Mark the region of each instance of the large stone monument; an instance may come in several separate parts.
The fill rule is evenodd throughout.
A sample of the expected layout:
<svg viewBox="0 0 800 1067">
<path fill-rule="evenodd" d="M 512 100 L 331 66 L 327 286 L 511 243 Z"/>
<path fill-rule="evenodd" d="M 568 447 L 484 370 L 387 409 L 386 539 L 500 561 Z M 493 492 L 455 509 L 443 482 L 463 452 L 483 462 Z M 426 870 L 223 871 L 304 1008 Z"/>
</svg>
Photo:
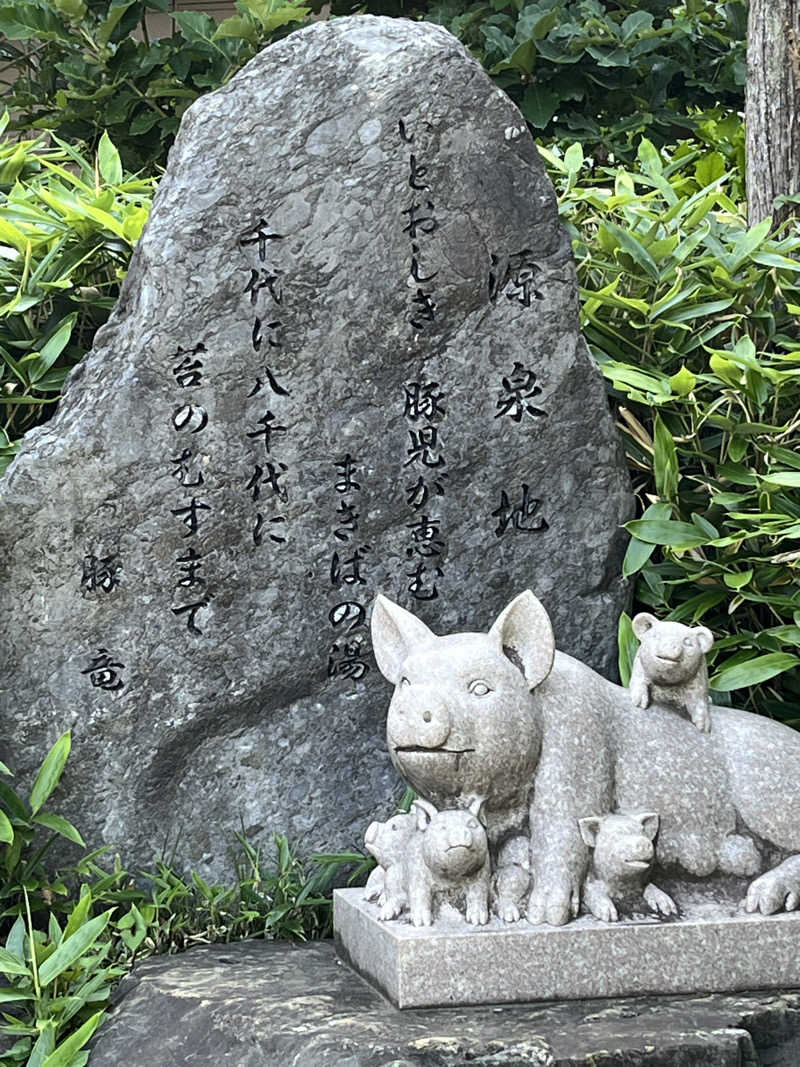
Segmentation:
<svg viewBox="0 0 800 1067">
<path fill-rule="evenodd" d="M 530 590 L 512 599 L 487 632 L 436 636 L 419 618 L 381 596 L 372 613 L 373 645 L 379 669 L 395 687 L 386 724 L 390 756 L 403 779 L 420 794 L 411 812 L 368 827 L 365 844 L 379 862 L 365 889 L 335 891 L 335 923 L 342 954 L 400 1007 L 775 987 L 800 982 L 800 732 L 754 714 L 709 704 L 705 655 L 714 640 L 710 631 L 637 614 L 633 628 L 641 640 L 629 691 L 621 688 L 557 649 L 548 613 Z"/>
<path fill-rule="evenodd" d="M 367 611 L 380 589 L 443 632 L 493 617 L 517 589 L 534 585 L 552 616 L 560 647 L 606 672 L 614 670 L 616 621 L 626 593 L 618 577 L 630 493 L 602 382 L 579 332 L 574 265 L 550 184 L 520 114 L 448 32 L 429 24 L 356 16 L 314 25 L 265 50 L 228 85 L 189 108 L 114 314 L 69 382 L 55 419 L 31 433 L 0 487 L 0 572 L 5 624 L 0 635 L 2 754 L 25 779 L 58 733 L 71 726 L 75 745 L 60 800 L 92 844 L 113 843 L 134 868 L 165 848 L 181 861 L 219 872 L 234 831 L 242 826 L 258 845 L 280 829 L 307 849 L 355 844 L 377 805 L 388 815 L 396 780 L 382 745 L 383 684 L 371 659 Z"/>
</svg>

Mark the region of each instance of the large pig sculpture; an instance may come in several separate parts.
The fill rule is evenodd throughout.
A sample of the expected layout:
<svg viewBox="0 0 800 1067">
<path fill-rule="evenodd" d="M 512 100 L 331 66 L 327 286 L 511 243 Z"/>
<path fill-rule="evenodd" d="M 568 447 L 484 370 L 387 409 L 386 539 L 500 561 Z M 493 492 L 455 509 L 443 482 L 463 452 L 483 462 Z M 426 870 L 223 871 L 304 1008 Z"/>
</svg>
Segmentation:
<svg viewBox="0 0 800 1067">
<path fill-rule="evenodd" d="M 557 651 L 547 611 L 529 590 L 507 605 L 488 632 L 436 636 L 422 621 L 381 595 L 377 598 L 372 615 L 373 644 L 379 669 L 395 687 L 388 714 L 387 735 L 390 757 L 403 779 L 439 808 L 465 807 L 472 796 L 482 795 L 493 858 L 513 852 L 508 843 L 523 834 L 530 835 L 532 886 L 526 909 L 529 921 L 562 925 L 577 913 L 589 853 L 579 831 L 579 819 L 592 812 L 656 810 L 661 816 L 658 846 L 659 863 L 701 878 L 718 871 L 744 876 L 757 874 L 765 857 L 779 864 L 750 883 L 746 908 L 767 914 L 798 906 L 800 894 L 800 840 L 800 734 L 773 721 L 736 709 L 711 706 L 711 733 L 700 733 L 687 718 L 634 707 L 627 692 L 576 660 Z M 518 917 L 518 901 L 495 901 L 497 913 L 510 921 Z"/>
</svg>

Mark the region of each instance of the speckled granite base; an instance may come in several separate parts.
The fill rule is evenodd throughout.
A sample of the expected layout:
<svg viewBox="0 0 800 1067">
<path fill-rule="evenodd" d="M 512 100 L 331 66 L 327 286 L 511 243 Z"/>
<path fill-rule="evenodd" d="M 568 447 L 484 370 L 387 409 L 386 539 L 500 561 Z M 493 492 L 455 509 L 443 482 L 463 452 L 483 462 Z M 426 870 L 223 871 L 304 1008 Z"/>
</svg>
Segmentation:
<svg viewBox="0 0 800 1067">
<path fill-rule="evenodd" d="M 259 941 L 197 948 L 178 956 L 145 960 L 121 984 L 113 1010 L 94 1040 L 89 1067 L 796 1067 L 800 1062 L 800 993 L 789 992 L 645 998 L 397 1011 L 335 956 L 332 941 L 302 945 Z"/>
<path fill-rule="evenodd" d="M 772 916 L 748 915 L 742 909 L 743 886 L 730 882 L 715 885 L 710 900 L 708 887 L 682 886 L 679 891 L 665 881 L 661 884 L 680 902 L 682 916 L 674 921 L 657 921 L 643 914 L 606 925 L 587 915 L 563 927 L 532 926 L 524 922 L 508 926 L 494 916 L 487 927 L 471 928 L 456 914 L 443 918 L 433 929 L 415 928 L 407 922 L 377 922 L 377 905 L 365 903 L 361 889 L 336 890 L 334 897 L 334 919 L 338 953 L 400 1008 L 518 1002 L 545 1000 L 738 990 L 800 985 L 800 912 Z"/>
</svg>

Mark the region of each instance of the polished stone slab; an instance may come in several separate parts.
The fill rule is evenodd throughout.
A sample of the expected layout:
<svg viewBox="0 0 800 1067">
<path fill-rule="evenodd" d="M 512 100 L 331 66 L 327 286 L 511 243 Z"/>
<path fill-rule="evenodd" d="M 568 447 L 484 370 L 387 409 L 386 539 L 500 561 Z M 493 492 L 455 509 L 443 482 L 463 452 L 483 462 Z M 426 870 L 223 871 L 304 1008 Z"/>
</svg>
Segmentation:
<svg viewBox="0 0 800 1067">
<path fill-rule="evenodd" d="M 800 985 L 800 912 L 766 916 L 745 914 L 741 904 L 745 883 L 718 882 L 710 899 L 708 883 L 699 891 L 693 886 L 662 883 L 681 905 L 681 916 L 673 921 L 657 921 L 643 914 L 608 925 L 586 915 L 563 927 L 532 926 L 524 922 L 507 926 L 494 916 L 487 927 L 470 927 L 455 913 L 443 915 L 433 928 L 415 928 L 405 921 L 378 922 L 376 905 L 363 901 L 363 889 L 341 889 L 334 893 L 334 920 L 338 954 L 399 1008 L 502 1003 L 653 994 L 721 992 Z"/>
</svg>

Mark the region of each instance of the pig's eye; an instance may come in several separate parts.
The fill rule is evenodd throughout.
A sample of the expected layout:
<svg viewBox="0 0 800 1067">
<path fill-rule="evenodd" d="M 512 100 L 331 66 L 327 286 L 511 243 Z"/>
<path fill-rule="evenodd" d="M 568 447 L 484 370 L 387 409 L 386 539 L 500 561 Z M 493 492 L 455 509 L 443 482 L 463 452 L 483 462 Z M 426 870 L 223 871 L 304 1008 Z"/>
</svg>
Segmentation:
<svg viewBox="0 0 800 1067">
<path fill-rule="evenodd" d="M 401 680 L 400 685 L 404 687 L 408 687 L 410 684 L 409 679 L 406 677 L 402 677 Z"/>
<path fill-rule="evenodd" d="M 470 819 L 467 824 L 470 829 L 476 829 L 478 824 L 477 823 L 474 819 Z"/>
<path fill-rule="evenodd" d="M 395 824 L 393 824 L 391 828 L 393 832 L 397 830 L 397 825 Z"/>
<path fill-rule="evenodd" d="M 686 648 L 694 648 L 694 639 L 692 635 L 688 635 L 683 639 L 683 643 Z"/>
<path fill-rule="evenodd" d="M 471 694 L 481 697 L 487 695 L 491 690 L 489 686 L 482 680 L 473 680 L 470 684 L 468 688 Z"/>
</svg>

